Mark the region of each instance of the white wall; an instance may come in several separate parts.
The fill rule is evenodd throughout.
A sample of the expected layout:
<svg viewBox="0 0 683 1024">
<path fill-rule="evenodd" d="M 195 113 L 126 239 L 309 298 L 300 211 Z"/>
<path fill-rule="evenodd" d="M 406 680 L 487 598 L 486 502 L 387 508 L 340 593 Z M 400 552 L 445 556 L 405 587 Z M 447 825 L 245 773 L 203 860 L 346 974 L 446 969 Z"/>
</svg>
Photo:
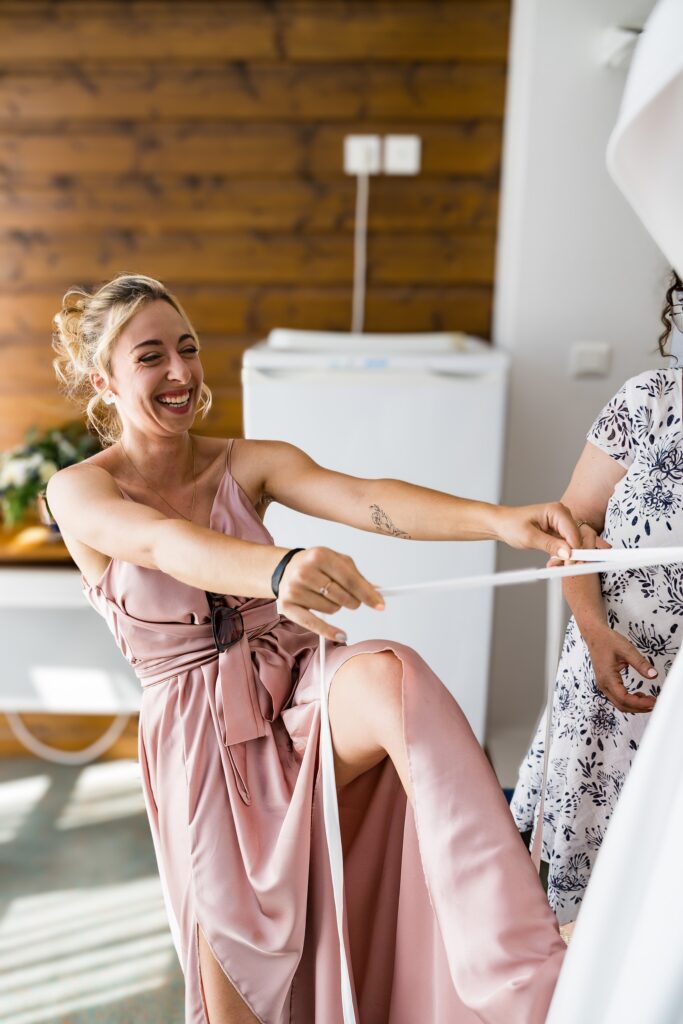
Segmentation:
<svg viewBox="0 0 683 1024">
<path fill-rule="evenodd" d="M 513 16 L 504 152 L 493 341 L 510 352 L 513 361 L 503 501 L 514 505 L 558 498 L 563 492 L 594 416 L 627 377 L 662 362 L 655 349 L 667 275 L 665 262 L 608 175 L 605 166 L 605 147 L 616 116 L 627 72 L 601 66 L 600 49 L 604 31 L 615 25 L 643 26 L 654 0 L 515 0 Z M 544 588 L 538 584 L 520 591 L 515 588 L 497 593 L 488 726 L 493 761 L 509 785 L 510 767 L 522 754 L 543 700 Z M 569 348 L 579 340 L 608 341 L 615 349 L 608 377 L 575 379 L 569 374 Z M 500 549 L 498 568 L 507 569 L 537 564 L 533 555 Z M 511 743 L 512 762 L 504 756 Z"/>
</svg>

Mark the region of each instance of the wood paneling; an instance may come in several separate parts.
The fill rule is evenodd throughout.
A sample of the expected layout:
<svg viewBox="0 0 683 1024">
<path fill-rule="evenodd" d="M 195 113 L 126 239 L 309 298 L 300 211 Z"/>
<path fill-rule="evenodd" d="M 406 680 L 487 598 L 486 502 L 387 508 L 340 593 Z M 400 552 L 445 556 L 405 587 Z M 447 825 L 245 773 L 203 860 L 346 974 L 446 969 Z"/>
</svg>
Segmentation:
<svg viewBox="0 0 683 1024">
<path fill-rule="evenodd" d="M 490 322 L 509 9 L 505 0 L 213 0 L 62 0 L 6 0 L 0 6 L 0 448 L 17 442 L 28 425 L 48 426 L 72 414 L 51 381 L 50 322 L 65 289 L 75 283 L 91 285 L 123 269 L 163 277 L 178 294 L 203 337 L 207 377 L 215 393 L 215 408 L 200 430 L 240 433 L 240 359 L 243 348 L 276 326 L 346 330 L 350 320 L 355 183 L 342 173 L 343 138 L 350 132 L 415 132 L 422 138 L 423 164 L 419 178 L 373 178 L 370 189 L 367 330 L 466 330 L 486 337 Z"/>
<path fill-rule="evenodd" d="M 261 339 L 274 326 L 342 331 L 347 329 L 350 316 L 350 298 L 348 287 L 267 287 L 247 288 L 215 286 L 183 286 L 169 279 L 169 286 L 178 293 L 182 290 L 185 309 L 202 338 L 204 365 L 209 379 L 221 369 L 212 363 L 214 351 L 226 346 L 234 356 L 250 341 Z M 376 287 L 371 290 L 366 309 L 367 329 L 376 332 L 399 330 L 408 331 L 449 330 L 457 323 L 460 329 L 473 334 L 484 334 L 490 321 L 490 290 L 488 286 L 457 286 L 443 287 Z M 40 380 L 47 391 L 52 385 L 49 340 L 50 323 L 56 308 L 54 290 L 17 290 L 9 294 L 0 294 L 0 353 L 13 372 L 0 378 L 0 392 L 16 390 L 22 380 Z"/>
<path fill-rule="evenodd" d="M 83 17 L 83 2 L 28 4 L 5 2 L 0 10 L 0 61 L 11 67 L 29 62 L 54 61 L 55 57 L 79 63 L 91 61 L 126 62 L 133 60 L 157 62 L 161 52 L 172 62 L 243 61 L 254 62 L 284 59 L 296 62 L 381 61 L 505 61 L 507 40 L 503 27 L 508 17 L 508 3 L 476 1 L 432 4 L 425 1 L 398 4 L 393 0 L 363 3 L 312 0 L 295 3 L 165 3 L 161 2 L 105 3 L 88 0 L 88 17 Z M 36 32 L 36 19 L 42 24 Z"/>
<path fill-rule="evenodd" d="M 126 268 L 184 284 L 232 282 L 242 284 L 340 284 L 352 285 L 352 257 L 348 238 L 337 234 L 287 235 L 259 233 L 229 235 L 186 233 L 151 235 L 130 231 L 112 231 L 95 236 L 91 233 L 71 236 L 67 245 L 63 237 L 40 232 L 25 234 L 10 233 L 0 244 L 0 289 L 22 284 L 54 285 L 57 292 L 62 282 L 82 278 L 84 266 L 89 268 L 89 276 L 108 278 Z M 492 283 L 494 236 L 492 232 L 461 231 L 457 234 L 377 234 L 368 240 L 368 284 Z"/>
<path fill-rule="evenodd" d="M 403 67 L 390 65 L 268 66 L 207 67 L 204 63 L 193 67 L 130 67 L 107 71 L 98 66 L 56 68 L 46 72 L 6 72 L 0 79 L 0 128 L 20 117 L 24 125 L 67 118 L 71 121 L 125 120 L 130 123 L 174 121 L 291 122 L 354 120 L 370 118 L 390 120 L 420 119 L 427 122 L 447 119 L 502 118 L 506 70 L 498 64 L 452 64 Z"/>
<path fill-rule="evenodd" d="M 353 232 L 354 181 L 344 179 L 333 182 L 268 177 L 249 179 L 206 176 L 196 181 L 180 177 L 161 176 L 132 180 L 90 178 L 66 179 L 57 186 L 32 185 L 24 181 L 0 191 L 0 220 L 7 232 L 40 233 L 48 229 L 60 235 L 112 229 L 160 234 L 179 232 L 217 233 L 256 230 L 288 233 Z M 382 177 L 372 181 L 372 199 L 369 212 L 369 229 L 371 233 L 414 231 L 434 233 L 465 228 L 495 228 L 497 210 L 496 193 L 478 178 L 442 178 L 437 189 L 430 179 L 418 178 L 407 191 L 403 180 Z"/>
<path fill-rule="evenodd" d="M 384 134 L 397 131 L 420 134 L 423 146 L 422 178 L 436 179 L 429 182 L 437 192 L 442 178 L 456 175 L 480 178 L 496 195 L 501 145 L 501 122 L 476 121 L 438 125 L 411 120 L 398 124 L 373 120 L 334 125 L 237 124 L 227 121 L 210 124 L 133 124 L 126 122 L 116 127 L 106 124 L 53 126 L 48 124 L 30 128 L 17 124 L 16 130 L 0 129 L 0 184 L 8 189 L 22 184 L 54 188 L 56 193 L 79 184 L 89 185 L 93 177 L 121 176 L 125 184 L 130 178 L 147 186 L 150 176 L 172 173 L 182 176 L 189 192 L 201 189 L 207 176 L 243 178 L 247 176 L 272 177 L 293 181 L 309 179 L 330 186 L 347 183 L 341 171 L 344 136 L 351 131 Z M 402 181 L 406 194 L 409 190 L 408 181 Z"/>
</svg>

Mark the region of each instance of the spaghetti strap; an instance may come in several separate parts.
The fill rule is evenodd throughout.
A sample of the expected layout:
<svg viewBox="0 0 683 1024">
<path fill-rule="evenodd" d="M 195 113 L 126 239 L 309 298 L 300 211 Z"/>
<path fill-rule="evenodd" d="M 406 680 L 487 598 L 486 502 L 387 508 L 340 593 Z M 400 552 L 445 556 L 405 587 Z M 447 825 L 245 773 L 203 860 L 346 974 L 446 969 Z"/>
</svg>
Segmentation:
<svg viewBox="0 0 683 1024">
<path fill-rule="evenodd" d="M 231 474 L 231 463 L 232 451 L 235 439 L 233 438 L 228 440 L 226 447 L 226 471 Z"/>
</svg>

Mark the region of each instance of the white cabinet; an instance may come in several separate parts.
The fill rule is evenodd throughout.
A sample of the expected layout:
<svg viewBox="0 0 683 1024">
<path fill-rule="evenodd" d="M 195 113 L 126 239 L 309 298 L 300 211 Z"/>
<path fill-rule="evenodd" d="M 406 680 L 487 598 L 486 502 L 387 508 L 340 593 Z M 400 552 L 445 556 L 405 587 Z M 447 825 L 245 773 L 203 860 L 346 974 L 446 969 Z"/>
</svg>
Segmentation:
<svg viewBox="0 0 683 1024">
<path fill-rule="evenodd" d="M 324 466 L 366 478 L 398 478 L 466 497 L 495 502 L 500 496 L 508 366 L 506 355 L 475 339 L 446 335 L 341 335 L 275 330 L 268 341 L 246 350 L 243 367 L 245 436 L 285 440 L 299 446 Z M 390 599 L 383 614 L 368 609 L 340 613 L 335 620 L 347 630 L 350 641 L 376 637 L 393 639 L 417 648 L 458 699 L 480 741 L 484 736 L 492 610 L 492 590 L 455 595 L 431 594 Z M 461 543 L 400 540 L 319 521 L 274 504 L 268 511 L 265 523 L 279 545 L 303 547 L 323 544 L 351 555 L 364 575 L 376 584 L 389 585 L 490 572 L 494 570 L 495 548 L 491 542 Z"/>
<path fill-rule="evenodd" d="M 0 568 L 0 647 L 2 654 L 0 673 L 0 711 L 94 714 L 123 714 L 136 712 L 140 705 L 140 684 L 129 665 L 116 647 L 106 624 L 89 605 L 82 593 L 79 573 L 73 568 L 23 568 Z"/>
</svg>

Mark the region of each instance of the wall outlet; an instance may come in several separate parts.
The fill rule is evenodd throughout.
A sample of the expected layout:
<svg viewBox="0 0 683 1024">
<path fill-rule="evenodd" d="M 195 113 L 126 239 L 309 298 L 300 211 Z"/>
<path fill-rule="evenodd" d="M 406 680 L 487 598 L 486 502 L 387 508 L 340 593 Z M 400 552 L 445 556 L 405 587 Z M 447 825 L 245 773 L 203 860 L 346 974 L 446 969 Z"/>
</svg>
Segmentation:
<svg viewBox="0 0 683 1024">
<path fill-rule="evenodd" d="M 349 135 L 344 138 L 344 172 L 349 175 L 372 174 L 379 174 L 381 169 L 381 140 L 379 135 Z"/>
<path fill-rule="evenodd" d="M 383 141 L 383 156 L 382 165 L 384 173 L 388 175 L 416 175 L 420 172 L 421 164 L 421 138 L 416 135 L 386 135 Z"/>
<path fill-rule="evenodd" d="M 609 373 L 612 355 L 612 346 L 603 342 L 578 342 L 572 345 L 570 353 L 570 371 L 573 377 L 598 376 L 605 376 Z"/>
</svg>

